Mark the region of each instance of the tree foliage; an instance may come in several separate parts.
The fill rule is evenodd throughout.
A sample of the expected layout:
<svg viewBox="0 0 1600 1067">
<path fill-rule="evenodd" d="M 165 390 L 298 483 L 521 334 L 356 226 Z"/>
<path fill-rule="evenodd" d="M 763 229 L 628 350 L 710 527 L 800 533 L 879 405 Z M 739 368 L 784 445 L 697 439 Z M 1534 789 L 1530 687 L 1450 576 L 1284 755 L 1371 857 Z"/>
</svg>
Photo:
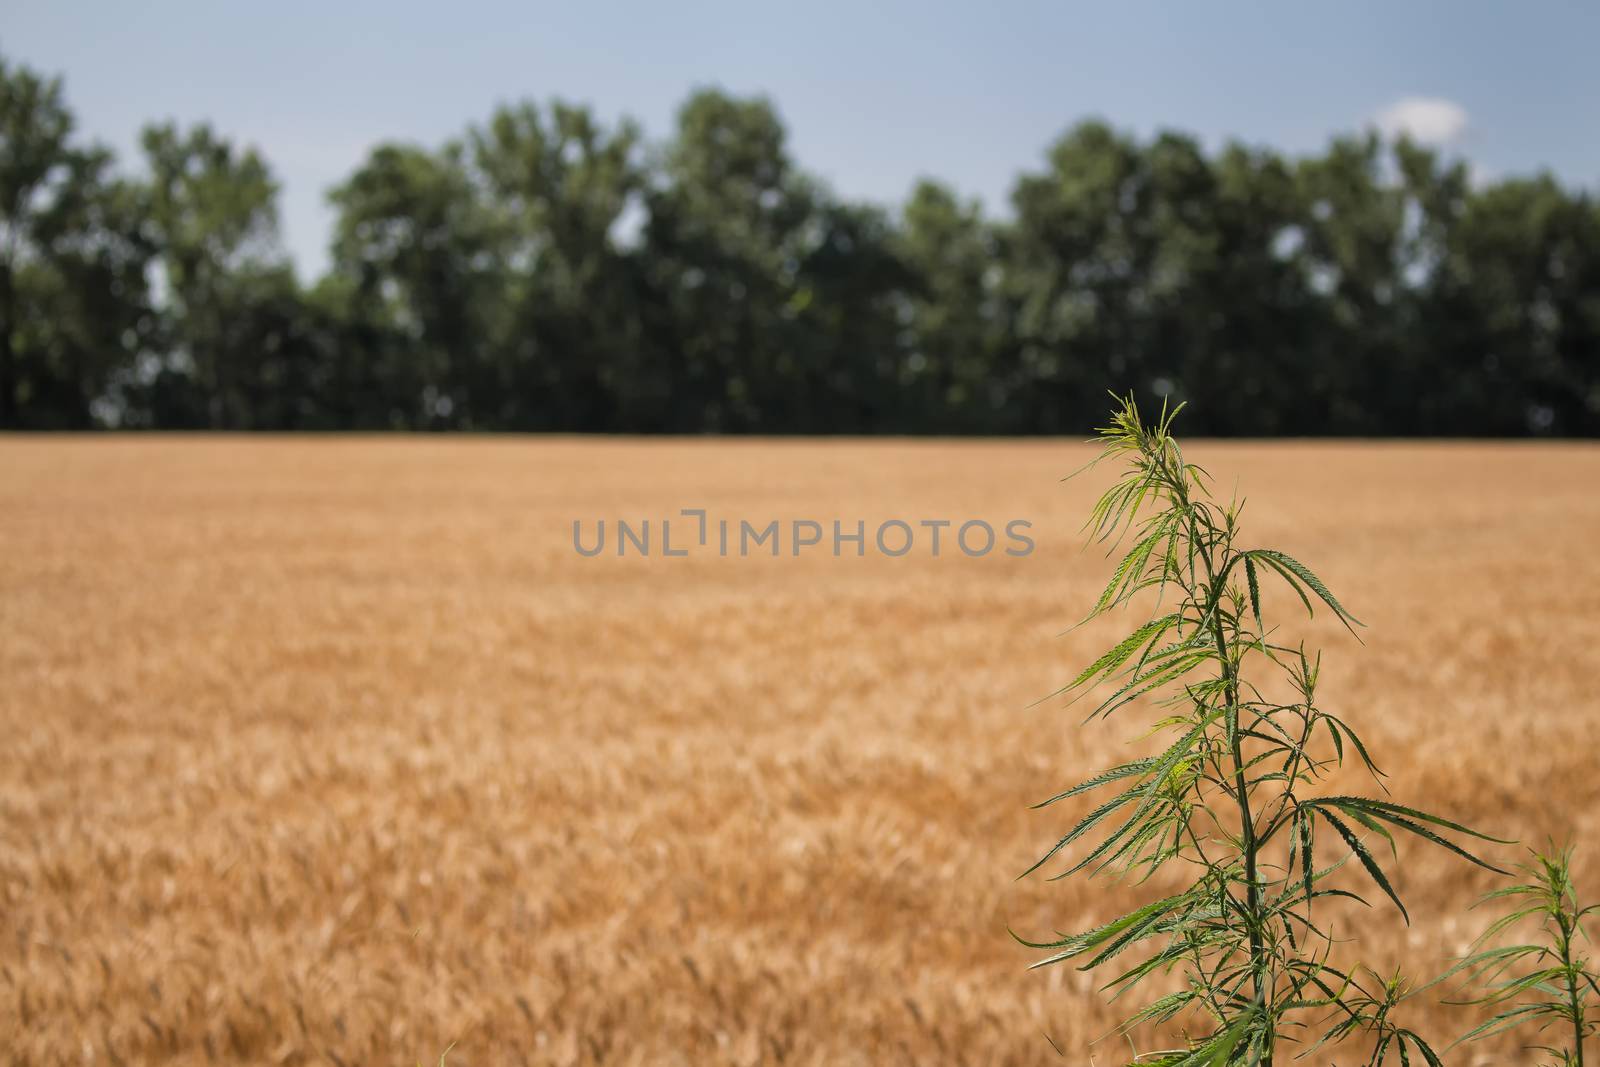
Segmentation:
<svg viewBox="0 0 1600 1067">
<path fill-rule="evenodd" d="M 665 141 L 560 100 L 506 104 L 444 145 L 378 144 L 330 194 L 336 216 L 326 276 L 297 280 L 277 237 L 277 181 L 263 156 L 209 127 L 151 126 L 130 172 L 119 172 L 106 149 L 79 141 L 59 82 L 0 61 L 0 425 L 30 427 L 380 428 L 743 433 L 1066 433 L 1096 417 L 1105 389 L 1130 385 L 1192 406 L 1201 434 L 1600 435 L 1600 212 L 1593 195 L 1536 175 L 1475 184 L 1464 165 L 1408 143 L 1351 135 L 1304 159 L 1232 143 L 1210 151 L 1182 133 L 1139 139 L 1092 120 L 1069 129 L 1015 182 L 1007 215 L 995 218 L 935 180 L 921 180 L 895 210 L 842 198 L 797 161 L 773 103 L 707 89 L 690 95 Z"/>
</svg>

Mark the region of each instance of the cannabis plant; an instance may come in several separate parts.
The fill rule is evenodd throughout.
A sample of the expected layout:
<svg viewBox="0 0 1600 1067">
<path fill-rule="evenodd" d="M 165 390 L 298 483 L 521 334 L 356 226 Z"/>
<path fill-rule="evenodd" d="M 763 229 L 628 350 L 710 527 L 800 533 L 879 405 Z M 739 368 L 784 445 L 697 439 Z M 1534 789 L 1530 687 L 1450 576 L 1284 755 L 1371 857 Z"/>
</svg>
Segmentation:
<svg viewBox="0 0 1600 1067">
<path fill-rule="evenodd" d="M 1579 947 L 1589 940 L 1582 923 L 1599 905 L 1580 906 L 1571 879 L 1571 847 L 1534 854 L 1533 861 L 1518 868 L 1524 881 L 1488 894 L 1481 902 L 1510 901 L 1510 910 L 1490 925 L 1475 943 L 1473 952 L 1452 970 L 1465 970 L 1472 979 L 1486 987 L 1485 992 L 1464 1002 L 1501 1008 L 1500 1012 L 1461 1038 L 1469 1041 L 1531 1024 L 1539 1034 L 1554 1030 L 1569 1046 L 1538 1045 L 1533 1047 L 1549 1054 L 1556 1065 L 1583 1067 L 1585 1041 L 1597 1028 L 1590 1016 L 1590 994 L 1600 995 L 1600 985 Z M 1496 946 L 1495 941 L 1513 927 L 1536 918 L 1540 942 Z"/>
<path fill-rule="evenodd" d="M 1182 1048 L 1135 1056 L 1134 1063 L 1178 1065 L 1270 1064 L 1288 1046 L 1302 1054 L 1362 1032 L 1371 1037 L 1370 1063 L 1439 1059 L 1422 1037 L 1398 1024 L 1392 1011 L 1407 995 L 1406 982 L 1334 959 L 1336 935 L 1328 905 L 1361 896 L 1337 883 L 1355 869 L 1406 915 L 1375 844 L 1392 845 L 1397 830 L 1489 867 L 1446 834 L 1494 840 L 1447 819 L 1381 798 L 1321 793 L 1331 769 L 1350 758 L 1377 780 L 1382 775 L 1354 727 L 1316 701 L 1321 657 L 1283 640 L 1265 620 L 1263 585 L 1281 581 L 1310 612 L 1321 605 L 1353 632 L 1360 623 L 1310 569 L 1282 551 L 1240 545 L 1240 503 L 1218 504 L 1205 471 L 1187 461 L 1169 431 L 1176 409 L 1145 426 L 1131 397 L 1115 408 L 1099 460 L 1123 460 L 1124 474 L 1097 502 L 1087 525 L 1091 541 L 1127 547 L 1085 622 L 1152 592 L 1157 603 L 1146 620 L 1089 665 L 1062 691 L 1081 699 L 1100 695 L 1086 722 L 1110 716 L 1142 699 L 1160 709 L 1151 731 L 1171 739 L 1160 753 L 1109 768 L 1045 801 L 1039 808 L 1108 787 L 1117 790 L 1074 825 L 1026 874 L 1086 842 L 1055 877 L 1104 872 L 1142 882 L 1159 872 L 1189 885 L 1096 928 L 1029 947 L 1052 950 L 1036 967 L 1074 961 L 1083 969 L 1114 968 L 1104 988 L 1119 997 L 1157 976 L 1176 991 L 1148 1000 L 1123 1026 L 1179 1020 L 1188 1036 Z"/>
</svg>

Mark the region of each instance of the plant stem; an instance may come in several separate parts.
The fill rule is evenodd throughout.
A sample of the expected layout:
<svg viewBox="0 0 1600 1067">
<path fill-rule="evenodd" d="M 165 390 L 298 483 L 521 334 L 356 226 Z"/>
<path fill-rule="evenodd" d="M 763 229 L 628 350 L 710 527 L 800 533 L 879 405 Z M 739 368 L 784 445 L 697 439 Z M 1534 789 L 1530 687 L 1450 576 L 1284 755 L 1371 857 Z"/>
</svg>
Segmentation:
<svg viewBox="0 0 1600 1067">
<path fill-rule="evenodd" d="M 1257 872 L 1257 845 L 1239 728 L 1238 682 L 1221 622 L 1222 580 L 1215 570 L 1210 543 L 1202 534 L 1191 510 L 1188 520 L 1191 543 L 1198 546 L 1206 574 L 1209 591 L 1207 610 L 1221 668 L 1234 774 L 1234 790 L 1241 817 L 1241 837 L 1247 896 L 1246 904 L 1253 990 L 1256 1002 L 1266 1010 L 1266 955 L 1261 933 L 1261 906 Z M 1160 460 L 1182 507 L 1189 509 L 1187 486 L 1181 467 L 1175 472 L 1171 472 L 1164 454 Z M 1271 1067 L 1273 1056 L 1269 1037 L 1261 1065 Z"/>
<path fill-rule="evenodd" d="M 1569 1015 L 1574 1031 L 1574 1054 L 1576 1067 L 1583 1067 L 1584 1061 L 1583 1043 L 1584 1035 L 1584 1015 L 1578 993 L 1578 974 L 1571 957 L 1572 928 L 1563 907 L 1558 917 L 1560 940 L 1561 959 L 1565 972 L 1568 989 Z M 1558 908 L 1563 906 L 1558 900 Z"/>
<path fill-rule="evenodd" d="M 1238 719 L 1237 681 L 1234 675 L 1219 617 L 1213 608 L 1212 629 L 1224 673 L 1225 695 L 1231 739 L 1231 755 L 1234 766 L 1236 798 L 1241 816 L 1241 831 L 1247 893 L 1247 910 L 1250 925 L 1249 934 L 1255 997 L 1265 1007 L 1263 972 L 1265 967 L 1264 951 L 1259 928 L 1260 904 L 1257 874 L 1257 847 L 1245 773 Z M 1264 1063 L 1271 1067 L 1270 1049 Z"/>
</svg>

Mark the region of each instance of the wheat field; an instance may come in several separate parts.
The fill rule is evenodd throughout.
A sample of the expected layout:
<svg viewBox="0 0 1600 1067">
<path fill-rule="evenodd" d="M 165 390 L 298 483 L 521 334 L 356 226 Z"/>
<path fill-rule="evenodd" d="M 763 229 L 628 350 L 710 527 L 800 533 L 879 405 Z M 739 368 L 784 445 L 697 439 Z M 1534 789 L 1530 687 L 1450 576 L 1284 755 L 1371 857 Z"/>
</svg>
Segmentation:
<svg viewBox="0 0 1600 1067">
<path fill-rule="evenodd" d="M 1081 443 L 222 437 L 0 438 L 0 1041 L 9 1064 L 273 1063 L 476 1064 L 1117 1064 L 1128 1054 L 1090 977 L 1069 969 L 1026 970 L 1035 956 L 1007 936 L 1085 927 L 1153 888 L 1015 877 L 1068 825 L 1071 811 L 1027 807 L 1131 750 L 1144 710 L 1089 727 L 1047 695 L 1119 632 L 1119 619 L 1062 635 L 1098 591 L 1110 565 L 1076 533 L 1106 474 L 1059 482 L 1090 454 Z M 1194 443 L 1190 454 L 1247 497 L 1245 538 L 1307 560 L 1367 624 L 1365 648 L 1282 593 L 1266 609 L 1325 648 L 1324 701 L 1362 730 L 1399 798 L 1512 837 L 1577 839 L 1580 881 L 1599 898 L 1600 449 L 1584 445 Z M 1029 520 L 1037 548 L 1028 556 L 907 553 L 766 555 L 580 556 L 571 523 L 670 518 L 686 507 L 731 520 Z M 1390 908 L 1343 913 L 1369 958 L 1427 974 L 1463 948 L 1484 919 L 1463 909 L 1491 879 L 1442 853 L 1401 847 L 1409 929 Z M 1418 1028 L 1444 1040 L 1470 1026 L 1468 1010 L 1419 1006 Z M 1524 1062 L 1506 1043 L 1458 1049 L 1451 1063 Z"/>
</svg>

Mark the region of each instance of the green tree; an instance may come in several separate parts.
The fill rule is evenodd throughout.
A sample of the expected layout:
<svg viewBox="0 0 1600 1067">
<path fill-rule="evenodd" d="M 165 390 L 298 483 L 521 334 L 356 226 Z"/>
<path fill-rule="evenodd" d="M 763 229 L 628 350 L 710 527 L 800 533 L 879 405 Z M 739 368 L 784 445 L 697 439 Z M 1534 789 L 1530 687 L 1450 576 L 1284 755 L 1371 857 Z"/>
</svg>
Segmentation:
<svg viewBox="0 0 1600 1067">
<path fill-rule="evenodd" d="M 420 428 L 491 427 L 498 404 L 493 342 L 499 285 L 504 269 L 503 241 L 493 215 L 468 172 L 459 143 L 436 152 L 394 144 L 377 147 L 351 178 L 330 194 L 338 213 L 333 249 L 334 272 L 342 281 L 345 308 L 366 326 L 365 356 L 386 371 L 385 390 L 397 410 L 399 424 Z"/>
<path fill-rule="evenodd" d="M 1230 144 L 1203 166 L 1191 141 L 1165 139 L 1151 150 L 1156 257 L 1151 303 L 1154 323 L 1149 387 L 1157 393 L 1190 403 L 1199 433 L 1228 435 L 1246 432 L 1277 434 L 1304 432 L 1295 418 L 1297 381 L 1317 303 L 1302 266 L 1303 224 L 1292 170 L 1277 153 Z"/>
<path fill-rule="evenodd" d="M 1431 303 L 1419 325 L 1432 354 L 1432 373 L 1424 388 L 1432 409 L 1425 430 L 1437 433 L 1545 434 L 1592 435 L 1600 431 L 1600 210 L 1589 196 L 1569 194 L 1549 177 L 1504 180 L 1462 198 L 1454 224 L 1442 240 Z"/>
<path fill-rule="evenodd" d="M 531 103 L 499 109 L 486 124 L 469 132 L 472 162 L 489 196 L 504 263 L 495 298 L 505 316 L 492 369 L 501 405 L 490 414 L 497 425 L 522 429 L 594 430 L 624 428 L 650 418 L 662 398 L 645 395 L 650 344 L 641 326 L 638 263 L 619 232 L 630 209 L 638 210 L 646 178 L 639 130 L 630 121 L 608 130 L 585 109 L 558 101 L 543 110 Z"/>
<path fill-rule="evenodd" d="M 690 95 L 665 143 L 648 145 L 630 120 L 608 125 L 571 103 L 507 105 L 438 150 L 397 143 L 377 147 L 331 196 L 338 213 L 329 274 L 302 290 L 277 240 L 276 184 L 264 158 L 206 127 L 151 126 L 144 134 L 145 180 L 121 178 L 108 151 L 75 142 L 60 83 L 0 60 L 0 426 L 324 427 L 705 432 L 1063 432 L 1092 418 L 1108 385 L 1125 383 L 1173 400 L 1194 400 L 1202 434 L 1600 434 L 1600 204 L 1548 176 L 1473 183 L 1463 162 L 1366 133 L 1297 159 L 1231 143 L 1214 152 L 1179 132 L 1138 139 L 1098 121 L 1070 128 L 1012 190 L 1013 219 L 993 222 L 937 181 L 920 182 L 897 213 L 835 195 L 796 163 L 774 104 L 708 89 Z"/>
<path fill-rule="evenodd" d="M 896 241 L 901 259 L 912 276 L 909 298 L 911 349 L 908 357 L 911 381 L 907 388 L 919 412 L 918 429 L 975 432 L 989 428 L 995 419 L 998 399 L 990 373 L 1004 329 L 999 238 L 976 202 L 964 203 L 947 187 L 929 179 L 916 184 L 902 213 Z"/>
<path fill-rule="evenodd" d="M 260 287 L 293 285 L 278 239 L 275 182 L 265 161 L 253 149 L 241 148 L 203 124 L 182 132 L 171 123 L 147 127 L 141 138 L 148 168 L 147 229 L 153 239 L 164 298 L 167 357 L 152 390 L 152 406 L 163 414 L 159 421 L 212 428 L 249 428 L 252 418 L 246 395 L 252 365 L 260 355 L 260 339 L 241 325 L 249 321 L 249 304 Z"/>
<path fill-rule="evenodd" d="M 9 428 L 17 424 L 17 360 L 18 272 L 29 252 L 37 214 L 36 200 L 47 192 L 53 172 L 58 172 L 68 155 L 67 141 L 74 123 L 62 100 L 60 79 L 46 80 L 27 68 L 0 64 L 0 181 L 0 220 L 5 225 L 4 242 L 0 246 L 0 425 Z"/>
<path fill-rule="evenodd" d="M 657 371 L 667 406 L 658 422 L 662 429 L 744 431 L 777 428 L 794 420 L 793 412 L 820 412 L 828 402 L 815 367 L 801 363 L 803 346 L 794 345 L 795 320 L 811 298 L 798 279 L 801 261 L 822 237 L 812 226 L 819 191 L 793 164 L 786 149 L 786 132 L 773 106 L 763 98 L 741 100 L 711 89 L 694 93 L 678 113 L 676 136 L 664 149 L 660 173 L 647 194 L 642 255 L 653 301 L 647 312 L 664 354 Z"/>
<path fill-rule="evenodd" d="M 1150 193 L 1141 146 L 1100 122 L 1084 122 L 1070 131 L 1051 147 L 1045 173 L 1022 175 L 1011 196 L 1016 217 L 1008 235 L 1007 290 L 1012 306 L 1013 343 L 998 370 L 1014 422 L 1006 428 L 1030 432 L 1060 433 L 1091 420 L 1099 398 L 1117 381 L 1143 382 L 1150 377 L 1149 349 L 1141 330 L 1154 249 L 1148 225 Z"/>
<path fill-rule="evenodd" d="M 139 234 L 140 204 L 132 189 L 112 175 L 107 150 L 72 144 L 73 118 L 63 99 L 60 82 L 0 60 L 0 428 L 83 428 L 92 424 L 96 403 L 104 400 L 120 367 L 131 364 L 149 326 L 144 269 L 149 250 Z"/>
</svg>

